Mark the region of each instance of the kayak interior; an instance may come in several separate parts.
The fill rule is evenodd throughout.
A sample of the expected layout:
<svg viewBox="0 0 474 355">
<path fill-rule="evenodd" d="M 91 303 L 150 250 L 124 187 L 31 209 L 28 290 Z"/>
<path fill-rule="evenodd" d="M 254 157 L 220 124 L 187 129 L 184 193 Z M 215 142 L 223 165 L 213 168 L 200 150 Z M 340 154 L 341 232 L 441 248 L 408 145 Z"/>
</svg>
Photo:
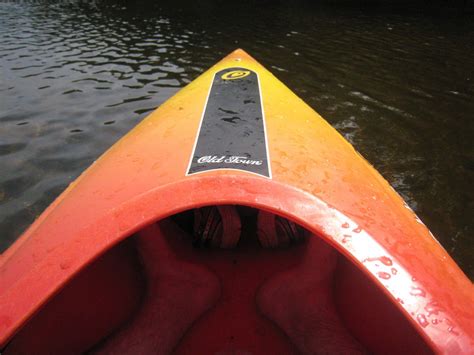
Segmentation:
<svg viewBox="0 0 474 355">
<path fill-rule="evenodd" d="M 174 215 L 150 225 L 135 233 L 106 252 L 77 274 L 24 325 L 4 349 L 4 354 L 85 352 L 96 353 L 147 353 L 152 352 L 186 354 L 197 348 L 200 353 L 385 353 L 431 353 L 430 348 L 407 319 L 378 286 L 349 260 L 320 238 L 282 216 L 249 207 L 229 206 L 207 206 Z"/>
</svg>

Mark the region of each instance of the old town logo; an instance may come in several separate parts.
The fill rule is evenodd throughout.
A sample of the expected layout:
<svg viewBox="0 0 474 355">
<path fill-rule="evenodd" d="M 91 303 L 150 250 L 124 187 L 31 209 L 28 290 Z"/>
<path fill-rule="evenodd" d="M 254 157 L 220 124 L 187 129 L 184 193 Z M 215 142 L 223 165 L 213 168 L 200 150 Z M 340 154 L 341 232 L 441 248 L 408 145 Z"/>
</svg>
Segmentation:
<svg viewBox="0 0 474 355">
<path fill-rule="evenodd" d="M 250 71 L 246 70 L 235 70 L 226 73 L 221 76 L 221 79 L 226 80 L 234 80 L 243 78 L 248 76 L 249 74 L 250 76 Z"/>
<path fill-rule="evenodd" d="M 198 159 L 197 162 L 199 164 L 207 163 L 210 164 L 221 164 L 219 163 L 227 164 L 231 164 L 254 165 L 262 165 L 264 161 L 260 160 L 255 160 L 249 159 L 243 156 L 220 156 L 214 155 L 212 156 L 204 156 Z"/>
</svg>

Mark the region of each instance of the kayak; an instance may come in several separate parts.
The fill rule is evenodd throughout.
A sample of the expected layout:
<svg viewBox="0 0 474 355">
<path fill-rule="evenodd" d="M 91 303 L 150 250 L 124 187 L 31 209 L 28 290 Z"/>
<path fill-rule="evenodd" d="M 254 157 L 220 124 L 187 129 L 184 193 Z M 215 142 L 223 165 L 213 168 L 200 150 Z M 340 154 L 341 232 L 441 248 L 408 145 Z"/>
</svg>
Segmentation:
<svg viewBox="0 0 474 355">
<path fill-rule="evenodd" d="M 201 354 L 444 353 L 460 354 L 474 352 L 474 289 L 470 281 L 416 215 L 379 173 L 329 124 L 247 53 L 239 49 L 230 54 L 160 106 L 98 159 L 52 203 L 11 247 L 0 256 L 0 353 L 5 354 L 116 353 Z"/>
</svg>

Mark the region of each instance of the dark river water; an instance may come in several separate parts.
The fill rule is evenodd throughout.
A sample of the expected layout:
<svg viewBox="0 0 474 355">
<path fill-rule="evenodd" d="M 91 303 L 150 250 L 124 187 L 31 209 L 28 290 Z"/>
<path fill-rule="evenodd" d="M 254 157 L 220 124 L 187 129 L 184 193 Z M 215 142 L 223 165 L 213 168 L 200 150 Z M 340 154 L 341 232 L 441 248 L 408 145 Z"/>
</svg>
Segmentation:
<svg viewBox="0 0 474 355">
<path fill-rule="evenodd" d="M 267 2 L 261 5 L 244 2 L 197 1 L 187 5 L 178 2 L 158 5 L 159 1 L 120 2 L 59 2 L 0 2 L 0 251 L 8 247 L 59 193 L 103 152 L 155 108 L 221 58 L 239 46 L 248 51 L 322 115 L 364 155 L 406 200 L 472 280 L 474 275 L 474 17 L 462 11 L 401 11 L 392 9 L 295 5 Z"/>
</svg>

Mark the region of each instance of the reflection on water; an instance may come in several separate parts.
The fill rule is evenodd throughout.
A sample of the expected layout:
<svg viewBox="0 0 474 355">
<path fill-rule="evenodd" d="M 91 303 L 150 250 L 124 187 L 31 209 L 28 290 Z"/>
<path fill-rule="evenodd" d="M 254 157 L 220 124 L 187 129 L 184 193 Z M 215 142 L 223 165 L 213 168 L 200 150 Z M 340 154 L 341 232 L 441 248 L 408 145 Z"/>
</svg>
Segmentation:
<svg viewBox="0 0 474 355">
<path fill-rule="evenodd" d="M 353 9 L 290 7 L 281 4 L 232 6 L 210 1 L 179 6 L 138 3 L 107 4 L 99 1 L 55 4 L 44 2 L 0 3 L 0 58 L 1 64 L 0 95 L 0 249 L 5 249 L 73 179 L 106 149 L 152 110 L 222 57 L 237 47 L 246 49 L 328 120 L 381 172 L 419 215 L 472 279 L 474 275 L 473 217 L 474 191 L 472 184 L 474 172 L 473 118 L 474 112 L 474 25 L 469 16 L 456 13 L 439 16 L 412 13 L 402 15 L 383 10 L 369 13 Z"/>
</svg>

